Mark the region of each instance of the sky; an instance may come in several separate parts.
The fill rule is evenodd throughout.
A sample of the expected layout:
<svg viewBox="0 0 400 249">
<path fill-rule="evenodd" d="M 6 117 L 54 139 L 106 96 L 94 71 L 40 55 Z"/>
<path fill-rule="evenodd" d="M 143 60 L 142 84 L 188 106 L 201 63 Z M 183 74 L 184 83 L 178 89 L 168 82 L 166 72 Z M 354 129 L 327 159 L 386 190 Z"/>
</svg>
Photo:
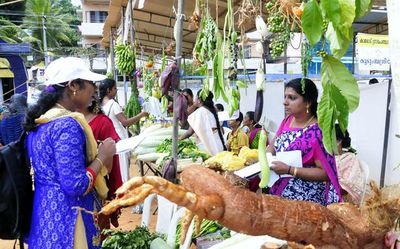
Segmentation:
<svg viewBox="0 0 400 249">
<path fill-rule="evenodd" d="M 81 0 L 71 0 L 71 3 L 76 6 L 81 6 Z"/>
</svg>

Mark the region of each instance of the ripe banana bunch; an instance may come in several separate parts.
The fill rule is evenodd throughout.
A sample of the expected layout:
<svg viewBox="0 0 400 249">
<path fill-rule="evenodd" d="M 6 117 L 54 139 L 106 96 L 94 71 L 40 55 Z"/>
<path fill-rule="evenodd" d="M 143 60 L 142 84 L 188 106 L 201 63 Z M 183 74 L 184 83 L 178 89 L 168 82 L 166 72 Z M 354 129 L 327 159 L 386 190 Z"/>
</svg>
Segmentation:
<svg viewBox="0 0 400 249">
<path fill-rule="evenodd" d="M 116 66 L 120 73 L 129 75 L 130 74 L 131 74 L 135 66 L 135 54 L 131 47 L 129 44 L 125 45 L 122 43 L 117 43 L 115 47 L 116 61 Z"/>
<path fill-rule="evenodd" d="M 235 87 L 232 87 L 231 89 L 230 87 L 229 94 L 230 103 L 229 108 L 229 116 L 232 116 L 235 111 L 238 110 L 239 110 L 240 94 L 239 90 Z"/>
</svg>

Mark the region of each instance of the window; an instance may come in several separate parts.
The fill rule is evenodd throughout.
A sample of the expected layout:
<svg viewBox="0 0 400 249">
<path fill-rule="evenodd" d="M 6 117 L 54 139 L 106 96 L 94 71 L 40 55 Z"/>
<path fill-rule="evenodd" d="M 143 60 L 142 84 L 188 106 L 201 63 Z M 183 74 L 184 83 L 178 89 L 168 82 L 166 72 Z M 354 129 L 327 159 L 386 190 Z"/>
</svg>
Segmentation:
<svg viewBox="0 0 400 249">
<path fill-rule="evenodd" d="M 90 11 L 90 23 L 104 23 L 107 17 L 108 13 L 107 11 Z"/>
</svg>

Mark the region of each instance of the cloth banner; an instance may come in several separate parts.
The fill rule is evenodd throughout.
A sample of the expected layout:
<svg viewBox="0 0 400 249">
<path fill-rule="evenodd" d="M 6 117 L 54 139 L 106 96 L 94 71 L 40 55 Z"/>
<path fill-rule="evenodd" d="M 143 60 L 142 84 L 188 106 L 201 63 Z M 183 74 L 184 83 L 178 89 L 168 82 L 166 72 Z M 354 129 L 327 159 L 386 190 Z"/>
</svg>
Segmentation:
<svg viewBox="0 0 400 249">
<path fill-rule="evenodd" d="M 387 8 L 389 32 L 389 43 L 390 49 L 391 63 L 392 83 L 395 94 L 396 105 L 397 113 L 396 112 L 397 120 L 397 125 L 398 129 L 395 131 L 398 136 L 400 133 L 400 28 L 398 27 L 400 23 L 400 0 L 387 0 Z"/>
</svg>

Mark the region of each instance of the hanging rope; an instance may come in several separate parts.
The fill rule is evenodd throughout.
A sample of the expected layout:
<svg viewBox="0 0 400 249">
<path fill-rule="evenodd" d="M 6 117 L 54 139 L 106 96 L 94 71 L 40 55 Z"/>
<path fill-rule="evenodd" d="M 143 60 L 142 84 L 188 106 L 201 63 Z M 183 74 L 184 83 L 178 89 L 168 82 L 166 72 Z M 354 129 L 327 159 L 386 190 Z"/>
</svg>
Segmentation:
<svg viewBox="0 0 400 249">
<path fill-rule="evenodd" d="M 216 23 L 217 27 L 219 27 L 218 23 L 219 19 L 219 2 L 220 1 L 216 0 Z"/>
</svg>

